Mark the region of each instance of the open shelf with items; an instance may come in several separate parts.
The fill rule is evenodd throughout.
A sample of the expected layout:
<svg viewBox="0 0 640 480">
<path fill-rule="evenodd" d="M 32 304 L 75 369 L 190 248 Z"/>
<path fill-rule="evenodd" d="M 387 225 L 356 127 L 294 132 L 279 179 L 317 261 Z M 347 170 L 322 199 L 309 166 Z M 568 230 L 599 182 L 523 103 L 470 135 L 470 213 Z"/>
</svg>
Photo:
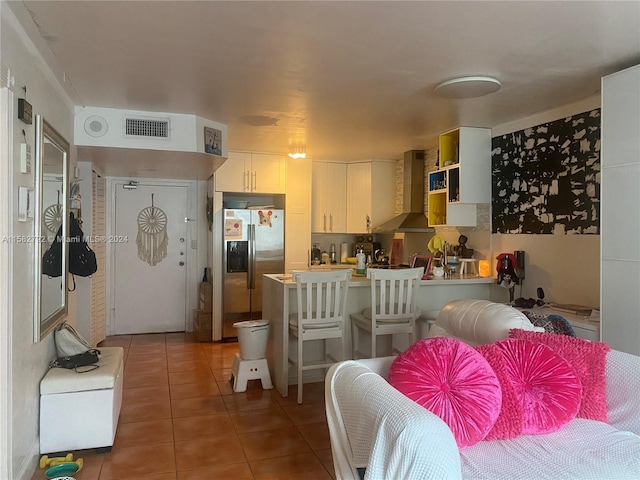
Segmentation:
<svg viewBox="0 0 640 480">
<path fill-rule="evenodd" d="M 446 191 L 442 190 L 436 191 L 438 192 L 429 193 L 429 197 L 428 202 L 429 206 L 428 213 L 428 221 L 430 226 L 446 225 L 446 212 L 447 208 Z"/>
<path fill-rule="evenodd" d="M 434 172 L 429 173 L 429 193 L 433 193 L 441 191 L 445 191 L 446 187 L 446 171 L 442 170 L 439 170 Z"/>
<path fill-rule="evenodd" d="M 428 217 L 430 225 L 476 226 L 476 203 L 491 203 L 491 130 L 486 128 L 468 127 L 461 127 L 444 133 L 439 136 L 439 146 L 438 169 L 428 174 Z"/>
<path fill-rule="evenodd" d="M 459 152 L 460 138 L 460 129 L 456 129 L 442 134 L 439 137 L 439 162 L 438 164 L 439 168 L 447 167 L 456 164 L 460 162 Z"/>
</svg>

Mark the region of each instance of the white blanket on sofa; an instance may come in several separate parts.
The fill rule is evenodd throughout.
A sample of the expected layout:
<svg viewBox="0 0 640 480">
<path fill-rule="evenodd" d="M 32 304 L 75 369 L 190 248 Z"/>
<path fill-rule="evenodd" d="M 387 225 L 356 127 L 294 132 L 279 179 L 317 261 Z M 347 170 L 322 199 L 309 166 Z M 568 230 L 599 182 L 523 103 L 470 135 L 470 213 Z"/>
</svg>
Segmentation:
<svg viewBox="0 0 640 480">
<path fill-rule="evenodd" d="M 607 390 L 610 424 L 577 418 L 558 432 L 542 435 L 525 435 L 509 440 L 483 441 L 470 448 L 458 450 L 452 434 L 444 422 L 394 389 L 385 380 L 393 358 L 343 362 L 334 366 L 326 384 L 327 416 L 331 437 L 340 438 L 339 442 L 331 441 L 337 479 L 358 479 L 357 467 L 366 467 L 366 479 L 376 480 L 397 479 L 462 479 L 511 480 L 515 479 L 640 480 L 640 436 L 630 431 L 636 428 L 640 398 L 640 358 L 612 350 L 607 360 L 607 378 L 612 381 Z M 624 390 L 611 391 L 613 384 L 621 385 Z"/>
<path fill-rule="evenodd" d="M 554 480 L 589 480 L 640 479 L 640 437 L 630 432 L 622 431 L 602 422 L 577 418 L 557 432 L 541 435 L 524 435 L 508 440 L 483 441 L 471 447 L 460 451 L 462 466 L 462 475 L 464 479 L 509 480 L 517 479 Z"/>
</svg>

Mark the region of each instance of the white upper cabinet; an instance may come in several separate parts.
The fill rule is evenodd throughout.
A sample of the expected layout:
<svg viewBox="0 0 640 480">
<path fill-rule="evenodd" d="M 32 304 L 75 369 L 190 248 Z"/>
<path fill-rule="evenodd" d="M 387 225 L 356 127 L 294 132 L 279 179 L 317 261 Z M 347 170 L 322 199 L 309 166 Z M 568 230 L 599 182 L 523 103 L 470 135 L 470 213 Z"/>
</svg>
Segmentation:
<svg viewBox="0 0 640 480">
<path fill-rule="evenodd" d="M 311 239 L 311 219 L 312 163 L 310 159 L 287 159 L 287 177 L 294 180 L 288 183 L 285 204 L 285 271 L 289 273 L 295 270 L 306 270 L 309 266 Z"/>
<path fill-rule="evenodd" d="M 284 155 L 241 152 L 230 152 L 228 158 L 215 172 L 215 179 L 216 191 L 246 193 L 285 193 L 286 179 L 286 159 Z"/>
<path fill-rule="evenodd" d="M 347 184 L 347 165 L 343 163 L 321 162 L 313 162 L 312 179 L 312 231 L 316 233 L 345 233 L 347 212 L 346 200 Z"/>
<path fill-rule="evenodd" d="M 428 173 L 428 217 L 430 225 L 476 226 L 476 203 L 491 203 L 491 130 L 487 128 L 467 127 L 459 128 L 439 135 L 439 153 L 438 170 Z"/>
<path fill-rule="evenodd" d="M 377 226 L 395 216 L 395 175 L 396 161 L 381 161 L 375 160 L 364 162 L 347 164 L 347 233 L 369 233 Z"/>
</svg>

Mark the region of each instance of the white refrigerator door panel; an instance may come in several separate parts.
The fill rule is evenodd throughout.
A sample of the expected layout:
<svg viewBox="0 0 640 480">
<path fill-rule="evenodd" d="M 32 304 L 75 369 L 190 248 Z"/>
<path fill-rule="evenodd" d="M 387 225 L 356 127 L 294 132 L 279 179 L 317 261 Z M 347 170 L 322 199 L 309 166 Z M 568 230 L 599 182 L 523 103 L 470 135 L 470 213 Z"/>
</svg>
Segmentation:
<svg viewBox="0 0 640 480">
<path fill-rule="evenodd" d="M 252 210 L 252 218 L 255 234 L 255 257 L 253 269 L 254 277 L 252 295 L 252 319 L 260 319 L 262 312 L 263 275 L 270 273 L 284 273 L 284 210 Z"/>
</svg>

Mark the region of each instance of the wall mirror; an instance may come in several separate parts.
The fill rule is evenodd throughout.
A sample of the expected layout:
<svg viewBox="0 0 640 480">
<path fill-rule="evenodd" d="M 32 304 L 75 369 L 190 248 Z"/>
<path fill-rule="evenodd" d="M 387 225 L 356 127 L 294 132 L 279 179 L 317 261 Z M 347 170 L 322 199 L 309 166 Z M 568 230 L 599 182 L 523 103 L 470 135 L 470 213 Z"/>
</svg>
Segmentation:
<svg viewBox="0 0 640 480">
<path fill-rule="evenodd" d="M 67 238 L 68 234 L 68 167 L 70 152 L 69 143 L 40 115 L 35 116 L 35 206 L 34 225 L 35 235 L 34 262 L 35 270 L 34 293 L 34 341 L 39 341 L 48 335 L 67 315 L 67 292 L 68 252 Z"/>
</svg>

